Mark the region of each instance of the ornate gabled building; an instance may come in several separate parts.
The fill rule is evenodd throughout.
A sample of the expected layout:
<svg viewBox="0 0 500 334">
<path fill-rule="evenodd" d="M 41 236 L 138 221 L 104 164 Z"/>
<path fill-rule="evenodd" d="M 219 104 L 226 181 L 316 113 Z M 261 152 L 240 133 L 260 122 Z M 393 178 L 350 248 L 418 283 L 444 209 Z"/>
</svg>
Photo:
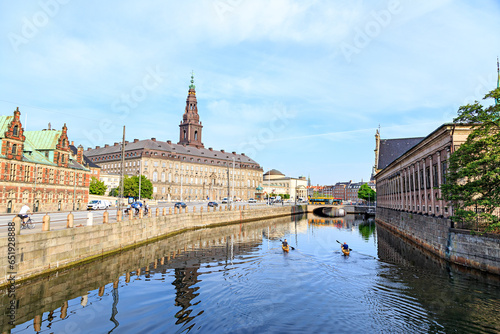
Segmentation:
<svg viewBox="0 0 500 334">
<path fill-rule="evenodd" d="M 262 176 L 263 170 L 259 164 L 243 153 L 229 152 L 205 147 L 202 141 L 202 125 L 199 118 L 194 80 L 192 75 L 182 121 L 179 126 L 179 140 L 177 144 L 169 140 L 161 141 L 154 138 L 141 140 L 135 139 L 131 142 L 125 141 L 125 157 L 124 174 L 130 176 L 142 174 L 148 178 L 153 184 L 153 198 L 160 200 L 199 200 L 204 199 L 219 200 L 225 197 L 232 197 L 244 199 L 255 197 L 258 187 L 262 185 Z M 119 174 L 121 170 L 121 146 L 118 142 L 112 145 L 97 146 L 93 149 L 89 148 L 85 151 L 85 156 L 102 168 L 102 172 L 106 174 Z"/>
<path fill-rule="evenodd" d="M 74 210 L 85 209 L 88 199 L 88 191 L 90 176 L 90 169 L 85 166 L 83 159 L 83 147 L 75 154 L 70 150 L 67 134 L 67 128 L 65 124 L 60 131 L 49 128 L 41 131 L 25 131 L 20 120 L 20 112 L 18 107 L 11 116 L 0 116 L 0 140 L 1 144 L 0 161 L 0 212 L 18 212 L 23 204 L 28 204 L 34 212 L 39 211 Z"/>
</svg>

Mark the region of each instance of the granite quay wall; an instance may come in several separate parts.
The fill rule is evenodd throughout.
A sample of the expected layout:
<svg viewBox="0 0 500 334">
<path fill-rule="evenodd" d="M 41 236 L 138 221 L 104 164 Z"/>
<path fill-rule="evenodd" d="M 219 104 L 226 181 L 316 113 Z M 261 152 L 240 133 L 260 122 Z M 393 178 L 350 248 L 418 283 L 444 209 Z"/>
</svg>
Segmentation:
<svg viewBox="0 0 500 334">
<path fill-rule="evenodd" d="M 140 277 L 146 278 L 157 273 L 164 273 L 170 269 L 194 268 L 199 267 L 201 263 L 215 261 L 230 261 L 237 257 L 251 252 L 262 244 L 262 232 L 271 227 L 275 237 L 280 237 L 295 229 L 294 217 L 287 216 L 279 218 L 217 227 L 190 231 L 172 236 L 153 243 L 136 247 L 119 253 L 114 256 L 103 257 L 93 262 L 76 266 L 70 269 L 62 269 L 45 277 L 28 281 L 16 287 L 16 298 L 18 305 L 15 316 L 15 325 L 22 324 L 33 319 L 34 330 L 38 326 L 44 313 L 53 314 L 55 322 L 59 317 L 66 318 L 78 304 L 68 302 L 78 297 L 83 306 L 90 293 L 102 296 Z M 0 297 L 0 308 L 7 310 L 10 302 L 7 292 L 8 288 L 4 288 Z M 0 318 L 0 332 L 8 331 L 15 326 L 8 323 L 8 317 L 4 316 Z M 97 312 L 107 312 L 112 313 L 111 306 L 94 303 L 92 308 Z M 75 323 L 75 332 L 85 332 L 84 328 L 76 328 L 79 323 Z M 168 276 L 172 284 L 176 285 L 176 277 Z"/>
<path fill-rule="evenodd" d="M 212 226 L 237 223 L 292 215 L 306 212 L 306 206 L 285 206 L 283 207 L 272 207 L 257 209 L 240 208 L 240 210 L 180 213 L 168 214 L 140 219 L 122 220 L 121 222 L 69 228 L 61 230 L 49 231 L 38 233 L 12 236 L 0 239 L 0 248 L 4 255 L 0 261 L 0 286 L 7 285 L 11 273 L 15 273 L 16 282 L 25 279 L 66 267 L 85 262 L 129 248 L 160 239 L 164 237 L 185 231 Z M 15 254 L 15 261 L 7 256 Z"/>
<path fill-rule="evenodd" d="M 378 223 L 440 257 L 450 262 L 472 268 L 495 274 L 500 275 L 500 235 L 494 234 L 471 234 L 471 231 L 452 228 L 451 220 L 447 218 L 443 218 L 411 213 L 385 208 L 377 207 L 376 221 Z"/>
</svg>

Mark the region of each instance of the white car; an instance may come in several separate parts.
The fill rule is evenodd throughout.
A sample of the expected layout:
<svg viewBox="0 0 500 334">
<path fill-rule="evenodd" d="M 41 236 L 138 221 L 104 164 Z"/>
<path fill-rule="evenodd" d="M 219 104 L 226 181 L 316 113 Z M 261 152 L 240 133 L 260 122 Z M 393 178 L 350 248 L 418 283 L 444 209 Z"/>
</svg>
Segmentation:
<svg viewBox="0 0 500 334">
<path fill-rule="evenodd" d="M 102 200 L 93 200 L 89 202 L 87 206 L 87 210 L 93 210 L 106 209 L 108 206 L 106 202 Z"/>
<path fill-rule="evenodd" d="M 256 203 L 257 202 L 254 198 L 250 198 L 248 201 L 248 203 Z"/>
<path fill-rule="evenodd" d="M 222 204 L 227 203 L 228 203 L 228 200 L 226 196 L 225 198 L 223 198 L 221 203 L 224 203 Z"/>
</svg>

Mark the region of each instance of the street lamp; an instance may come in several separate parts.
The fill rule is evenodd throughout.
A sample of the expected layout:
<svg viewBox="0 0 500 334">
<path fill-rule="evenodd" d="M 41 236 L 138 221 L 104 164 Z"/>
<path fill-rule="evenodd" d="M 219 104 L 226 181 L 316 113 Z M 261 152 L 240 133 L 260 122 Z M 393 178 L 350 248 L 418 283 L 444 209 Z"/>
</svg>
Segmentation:
<svg viewBox="0 0 500 334">
<path fill-rule="evenodd" d="M 233 163 L 233 167 L 232 188 L 232 202 L 234 199 L 234 186 L 235 180 L 234 182 L 235 173 L 235 169 L 234 171 L 235 165 L 235 157 L 232 157 Z"/>
<path fill-rule="evenodd" d="M 138 196 L 139 198 L 139 202 L 141 199 L 141 186 L 142 172 L 142 168 L 141 161 L 139 161 L 139 171 L 137 172 L 139 177 L 139 193 L 138 191 L 139 196 Z"/>
</svg>

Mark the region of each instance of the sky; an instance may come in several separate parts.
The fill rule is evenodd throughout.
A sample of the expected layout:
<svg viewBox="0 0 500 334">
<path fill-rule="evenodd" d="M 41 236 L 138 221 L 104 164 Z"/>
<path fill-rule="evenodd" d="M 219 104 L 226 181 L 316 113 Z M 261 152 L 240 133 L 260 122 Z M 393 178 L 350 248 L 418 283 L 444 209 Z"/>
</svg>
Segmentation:
<svg viewBox="0 0 500 334">
<path fill-rule="evenodd" d="M 425 136 L 444 123 L 453 121 L 459 106 L 479 100 L 497 85 L 497 57 L 500 53 L 500 1 L 434 0 L 430 1 L 296 0 L 86 1 L 64 0 L 2 2 L 0 6 L 0 26 L 3 36 L 0 40 L 0 115 L 11 115 L 18 106 L 26 130 L 39 130 L 49 127 L 60 129 L 67 124 L 69 140 L 88 148 L 121 141 L 124 125 L 127 140 L 153 138 L 177 142 L 192 70 L 198 99 L 198 109 L 203 126 L 202 140 L 205 146 L 246 154 L 258 162 L 265 171 L 274 168 L 289 176 L 309 176 L 313 184 L 328 185 L 343 181 L 368 181 L 374 164 L 375 132 L 380 126 L 381 139 Z"/>
</svg>

